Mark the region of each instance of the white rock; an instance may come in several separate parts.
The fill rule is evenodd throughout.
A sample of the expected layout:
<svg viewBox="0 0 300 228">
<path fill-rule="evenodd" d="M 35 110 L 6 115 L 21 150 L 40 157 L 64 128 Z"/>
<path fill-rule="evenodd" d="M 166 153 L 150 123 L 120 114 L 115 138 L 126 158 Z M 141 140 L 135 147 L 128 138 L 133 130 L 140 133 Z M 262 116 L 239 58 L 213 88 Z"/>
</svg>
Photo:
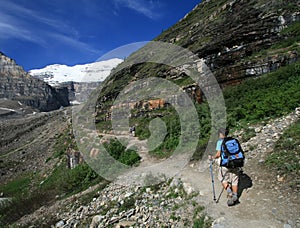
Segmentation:
<svg viewBox="0 0 300 228">
<path fill-rule="evenodd" d="M 62 227 L 66 224 L 65 223 L 62 219 L 61 221 L 57 222 L 55 226 L 57 228 Z"/>
<path fill-rule="evenodd" d="M 172 182 L 170 183 L 170 187 L 176 187 L 180 185 L 181 181 L 177 178 L 173 178 Z"/>
<path fill-rule="evenodd" d="M 224 228 L 225 226 L 225 221 L 226 221 L 224 217 L 221 217 L 217 219 L 213 222 L 212 227 L 215 228 Z"/>
<path fill-rule="evenodd" d="M 183 187 L 185 192 L 189 195 L 193 193 L 194 191 L 194 189 L 187 183 L 183 183 Z"/>
<path fill-rule="evenodd" d="M 131 192 L 127 193 L 126 193 L 124 197 L 127 198 L 133 195 L 133 193 Z"/>
<path fill-rule="evenodd" d="M 100 215 L 97 215 L 93 217 L 92 222 L 90 225 L 90 228 L 96 228 L 101 221 L 102 221 L 104 217 Z"/>
<path fill-rule="evenodd" d="M 256 129 L 255 127 L 255 132 L 258 133 L 262 130 L 260 129 L 262 128 L 258 127 Z"/>
</svg>

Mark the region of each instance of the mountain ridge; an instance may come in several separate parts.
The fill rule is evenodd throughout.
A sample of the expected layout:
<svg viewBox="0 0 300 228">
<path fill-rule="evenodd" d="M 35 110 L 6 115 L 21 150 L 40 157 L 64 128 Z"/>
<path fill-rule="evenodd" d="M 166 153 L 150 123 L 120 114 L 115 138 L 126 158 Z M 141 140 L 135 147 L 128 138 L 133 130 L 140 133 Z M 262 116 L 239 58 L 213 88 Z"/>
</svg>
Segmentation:
<svg viewBox="0 0 300 228">
<path fill-rule="evenodd" d="M 63 106 L 69 106 L 68 92 L 67 88 L 62 87 L 58 88 L 54 88 L 44 82 L 40 80 L 30 76 L 27 72 L 12 59 L 8 57 L 2 53 L 0 53 L 0 98 L 4 98 L 18 101 L 24 104 L 24 105 L 31 106 L 42 111 L 49 111 L 53 110 L 58 109 Z"/>
</svg>

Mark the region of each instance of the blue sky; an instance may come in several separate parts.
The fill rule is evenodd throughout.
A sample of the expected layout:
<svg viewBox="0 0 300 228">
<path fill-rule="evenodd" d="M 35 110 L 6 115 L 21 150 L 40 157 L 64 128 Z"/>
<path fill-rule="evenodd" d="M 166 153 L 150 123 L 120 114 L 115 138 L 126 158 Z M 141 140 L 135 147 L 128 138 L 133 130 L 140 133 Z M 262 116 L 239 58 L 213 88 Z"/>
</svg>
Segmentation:
<svg viewBox="0 0 300 228">
<path fill-rule="evenodd" d="M 41 68 L 47 65 L 56 63 L 70 65 L 81 64 L 95 61 L 100 57 L 110 51 L 121 46 L 136 42 L 147 41 L 152 40 L 164 30 L 174 24 L 199 3 L 201 0 L 88 0 L 0 0 L 0 51 L 12 58 L 26 70 L 37 68 Z"/>
</svg>

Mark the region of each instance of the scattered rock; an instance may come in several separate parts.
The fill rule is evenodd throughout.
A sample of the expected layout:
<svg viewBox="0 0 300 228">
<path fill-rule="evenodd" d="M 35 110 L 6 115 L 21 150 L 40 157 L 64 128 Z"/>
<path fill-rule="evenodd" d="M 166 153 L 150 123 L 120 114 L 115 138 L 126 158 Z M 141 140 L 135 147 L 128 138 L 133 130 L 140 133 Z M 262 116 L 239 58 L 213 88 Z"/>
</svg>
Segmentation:
<svg viewBox="0 0 300 228">
<path fill-rule="evenodd" d="M 212 228 L 224 228 L 225 226 L 225 221 L 226 221 L 224 217 L 221 217 L 213 221 L 212 226 Z"/>
<path fill-rule="evenodd" d="M 90 225 L 90 228 L 97 228 L 99 223 L 103 220 L 103 216 L 99 215 L 95 215 L 97 216 L 94 216 Z"/>
<path fill-rule="evenodd" d="M 66 223 L 62 220 L 58 222 L 57 222 L 55 226 L 57 228 L 63 227 L 65 224 Z"/>
<path fill-rule="evenodd" d="M 258 128 L 255 128 L 255 133 L 257 133 L 261 132 L 261 128 L 260 127 L 256 127 Z"/>
<path fill-rule="evenodd" d="M 189 195 L 190 195 L 194 192 L 196 191 L 190 186 L 191 185 L 187 183 L 183 183 L 183 188 L 185 192 Z"/>
<path fill-rule="evenodd" d="M 291 228 L 293 227 L 289 224 L 284 224 L 284 226 L 282 227 L 287 228 Z"/>
</svg>

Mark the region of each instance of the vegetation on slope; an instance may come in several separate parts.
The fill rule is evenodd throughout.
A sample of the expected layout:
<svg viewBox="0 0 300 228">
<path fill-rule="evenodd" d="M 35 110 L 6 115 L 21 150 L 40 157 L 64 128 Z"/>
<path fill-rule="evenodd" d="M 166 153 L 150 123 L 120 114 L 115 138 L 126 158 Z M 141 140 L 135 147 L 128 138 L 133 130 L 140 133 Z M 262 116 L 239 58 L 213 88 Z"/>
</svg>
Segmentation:
<svg viewBox="0 0 300 228">
<path fill-rule="evenodd" d="M 228 122 L 229 127 L 233 127 L 240 123 L 242 125 L 246 122 L 257 122 L 266 119 L 281 116 L 293 110 L 300 105 L 300 93 L 299 89 L 300 85 L 300 61 L 279 69 L 278 71 L 267 74 L 259 78 L 246 80 L 241 85 L 227 87 L 224 91 L 224 97 L 226 102 L 227 112 L 229 117 Z"/>
<path fill-rule="evenodd" d="M 279 140 L 276 143 L 274 151 L 270 154 L 266 160 L 266 163 L 269 168 L 276 171 L 280 176 L 284 176 L 288 182 L 291 187 L 300 187 L 300 181 L 299 177 L 300 171 L 300 121 L 297 121 L 296 123 L 286 130 Z"/>
<path fill-rule="evenodd" d="M 113 158 L 126 165 L 130 166 L 137 165 L 139 162 L 141 158 L 137 153 L 135 150 L 130 149 L 126 149 L 126 147 L 121 144 L 117 139 L 112 139 L 108 142 L 104 143 L 104 146 L 108 152 Z"/>
<path fill-rule="evenodd" d="M 57 142 L 55 146 L 55 151 L 52 157 L 47 159 L 46 163 L 51 159 L 57 159 L 57 162 L 52 172 L 47 177 L 40 173 L 26 173 L 21 176 L 17 177 L 4 185 L 0 185 L 0 192 L 3 192 L 4 196 L 7 197 L 12 198 L 12 202 L 3 207 L 0 207 L 0 226 L 4 226 L 13 222 L 25 215 L 33 212 L 42 206 L 55 201 L 53 200 L 61 199 L 87 189 L 89 187 L 102 182 L 107 184 L 109 182 L 106 181 L 91 169 L 86 163 L 80 164 L 73 169 L 68 168 L 65 154 L 68 147 L 76 147 L 72 134 L 69 134 L 69 128 L 65 132 L 57 137 Z"/>
</svg>

